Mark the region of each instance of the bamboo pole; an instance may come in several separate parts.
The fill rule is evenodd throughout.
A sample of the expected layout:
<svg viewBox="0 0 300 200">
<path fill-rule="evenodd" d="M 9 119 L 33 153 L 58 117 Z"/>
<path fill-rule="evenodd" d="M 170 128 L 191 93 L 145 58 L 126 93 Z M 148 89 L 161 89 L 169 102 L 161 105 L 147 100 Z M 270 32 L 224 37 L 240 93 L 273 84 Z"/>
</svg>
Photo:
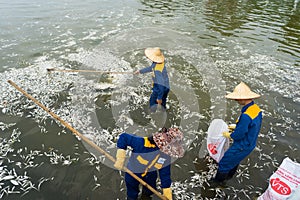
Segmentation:
<svg viewBox="0 0 300 200">
<path fill-rule="evenodd" d="M 61 72 L 68 72 L 66 73 L 73 72 L 79 72 L 94 73 L 103 73 L 118 74 L 133 74 L 133 72 L 120 72 L 106 71 L 90 70 L 71 70 L 73 69 L 67 70 L 59 69 L 51 68 L 47 68 L 47 71 L 50 72 L 54 71 Z"/>
<path fill-rule="evenodd" d="M 46 107 L 41 103 L 33 97 L 27 93 L 12 81 L 8 79 L 8 83 L 14 87 L 20 92 L 48 113 L 55 119 L 58 121 L 71 131 L 77 136 L 79 137 L 84 141 L 97 150 L 107 157 L 110 160 L 114 163 L 116 162 L 115 158 L 111 156 L 111 155 L 101 148 L 94 143 L 75 129 L 70 125 L 54 113 L 50 111 L 50 109 Z M 161 199 L 164 200 L 168 200 L 168 198 L 164 196 L 159 192 L 157 191 L 136 175 L 130 170 L 128 168 L 124 166 L 123 169 L 123 170 L 129 174 L 138 181 L 144 186 L 146 187 Z"/>
</svg>

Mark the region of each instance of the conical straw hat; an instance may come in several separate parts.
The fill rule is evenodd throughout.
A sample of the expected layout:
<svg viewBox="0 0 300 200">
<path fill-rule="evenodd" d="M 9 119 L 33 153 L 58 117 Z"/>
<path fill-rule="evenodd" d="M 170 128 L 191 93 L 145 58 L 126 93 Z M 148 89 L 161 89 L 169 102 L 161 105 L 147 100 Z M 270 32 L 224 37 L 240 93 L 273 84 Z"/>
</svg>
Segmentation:
<svg viewBox="0 0 300 200">
<path fill-rule="evenodd" d="M 227 94 L 229 95 L 224 96 L 229 99 L 252 99 L 259 98 L 260 96 L 260 95 L 255 93 L 251 91 L 249 87 L 243 82 L 242 82 L 236 86 L 232 93 Z"/>
<path fill-rule="evenodd" d="M 164 61 L 164 56 L 161 51 L 160 48 L 156 47 L 154 48 L 149 48 L 145 49 L 145 55 L 152 61 L 158 63 L 163 63 Z"/>
</svg>

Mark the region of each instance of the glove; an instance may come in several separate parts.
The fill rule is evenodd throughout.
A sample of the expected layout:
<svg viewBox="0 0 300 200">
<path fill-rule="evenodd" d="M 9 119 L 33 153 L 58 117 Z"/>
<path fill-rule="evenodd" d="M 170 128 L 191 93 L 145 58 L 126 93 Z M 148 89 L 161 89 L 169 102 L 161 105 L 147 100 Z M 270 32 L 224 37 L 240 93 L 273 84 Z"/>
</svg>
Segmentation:
<svg viewBox="0 0 300 200">
<path fill-rule="evenodd" d="M 236 127 L 236 124 L 231 124 L 227 126 L 229 127 L 228 128 L 230 133 L 233 132 Z"/>
<path fill-rule="evenodd" d="M 171 188 L 163 188 L 163 196 L 167 197 L 169 199 L 167 200 L 172 200 L 172 193 Z"/>
<path fill-rule="evenodd" d="M 227 138 L 231 139 L 230 135 L 232 134 L 229 132 L 223 132 L 222 135 Z"/>
<path fill-rule="evenodd" d="M 162 99 L 157 99 L 157 101 L 156 99 L 157 103 L 161 105 L 162 103 Z"/>
<path fill-rule="evenodd" d="M 121 170 L 123 168 L 126 156 L 126 150 L 122 149 L 118 149 L 116 155 L 116 161 L 114 165 L 114 167 L 118 169 L 119 170 Z"/>
</svg>

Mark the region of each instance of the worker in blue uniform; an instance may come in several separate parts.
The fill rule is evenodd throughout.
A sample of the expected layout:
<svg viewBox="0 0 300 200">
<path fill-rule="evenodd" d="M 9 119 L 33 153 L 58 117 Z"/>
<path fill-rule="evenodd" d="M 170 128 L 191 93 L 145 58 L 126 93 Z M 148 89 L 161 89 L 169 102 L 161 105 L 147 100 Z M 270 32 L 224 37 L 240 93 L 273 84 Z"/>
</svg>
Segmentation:
<svg viewBox="0 0 300 200">
<path fill-rule="evenodd" d="M 149 48 L 145 49 L 145 53 L 146 57 L 150 59 L 152 62 L 151 66 L 135 71 L 134 74 L 142 74 L 152 72 L 152 80 L 153 82 L 152 93 L 150 97 L 150 110 L 151 112 L 155 112 L 157 108 L 157 104 L 161 105 L 163 107 L 162 108 L 166 109 L 166 103 L 168 94 L 170 90 L 169 79 L 166 66 L 165 64 L 165 60 L 164 56 L 161 51 L 160 48 L 156 47 L 154 48 Z"/>
<path fill-rule="evenodd" d="M 253 92 L 250 89 L 245 83 L 241 82 L 240 84 L 236 86 L 233 92 L 226 95 L 226 98 L 235 100 L 242 106 L 241 114 L 238 119 L 235 128 L 230 132 L 224 132 L 222 136 L 229 138 L 233 140 L 233 142 L 229 149 L 227 150 L 222 158 L 218 164 L 218 168 L 216 176 L 210 182 L 213 186 L 222 185 L 226 184 L 226 180 L 231 179 L 234 175 L 241 161 L 249 155 L 253 150 L 255 148 L 262 121 L 262 112 L 258 105 L 254 103 L 253 99 L 259 98 L 261 96 Z"/>
<path fill-rule="evenodd" d="M 114 165 L 117 169 L 121 170 L 123 168 L 126 157 L 126 153 L 127 147 L 131 147 L 132 152 L 128 162 L 127 167 L 130 170 L 154 189 L 156 188 L 157 172 L 159 172 L 159 177 L 161 182 L 161 186 L 164 196 L 171 200 L 172 200 L 171 181 L 171 170 L 170 172 L 171 157 L 179 158 L 183 156 L 184 150 L 182 145 L 183 133 L 176 128 L 170 128 L 168 129 L 164 128 L 159 132 L 155 133 L 150 137 L 142 137 L 126 133 L 122 133 L 119 137 L 117 144 L 118 149 L 116 155 L 116 161 Z M 135 200 L 138 198 L 139 190 L 139 182 L 129 174 L 125 172 L 125 179 L 127 191 L 127 200 Z M 143 198 L 147 197 L 150 198 L 153 192 L 144 186 L 143 187 L 142 194 Z"/>
</svg>

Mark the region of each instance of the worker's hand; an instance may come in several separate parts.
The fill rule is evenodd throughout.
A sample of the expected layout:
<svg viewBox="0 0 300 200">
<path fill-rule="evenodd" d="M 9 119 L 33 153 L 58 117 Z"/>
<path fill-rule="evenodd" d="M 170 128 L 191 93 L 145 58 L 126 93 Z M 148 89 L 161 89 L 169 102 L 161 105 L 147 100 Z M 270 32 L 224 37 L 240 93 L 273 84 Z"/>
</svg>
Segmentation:
<svg viewBox="0 0 300 200">
<path fill-rule="evenodd" d="M 223 132 L 222 135 L 225 137 L 230 139 L 231 137 L 230 138 L 231 133 L 227 132 Z"/>
<path fill-rule="evenodd" d="M 167 197 L 169 199 L 167 200 L 172 200 L 172 193 L 171 188 L 163 188 L 163 196 Z"/>
<path fill-rule="evenodd" d="M 140 74 L 140 72 L 141 71 L 137 70 L 133 73 L 136 74 Z"/>
<path fill-rule="evenodd" d="M 228 127 L 230 133 L 233 132 L 236 127 L 236 124 L 229 124 Z"/>
<path fill-rule="evenodd" d="M 157 99 L 157 101 L 156 99 L 157 103 L 161 105 L 162 103 L 162 99 Z"/>
<path fill-rule="evenodd" d="M 118 149 L 116 155 L 116 161 L 114 165 L 114 167 L 118 169 L 119 170 L 121 170 L 123 168 L 126 156 L 126 150 L 122 149 Z"/>
</svg>

